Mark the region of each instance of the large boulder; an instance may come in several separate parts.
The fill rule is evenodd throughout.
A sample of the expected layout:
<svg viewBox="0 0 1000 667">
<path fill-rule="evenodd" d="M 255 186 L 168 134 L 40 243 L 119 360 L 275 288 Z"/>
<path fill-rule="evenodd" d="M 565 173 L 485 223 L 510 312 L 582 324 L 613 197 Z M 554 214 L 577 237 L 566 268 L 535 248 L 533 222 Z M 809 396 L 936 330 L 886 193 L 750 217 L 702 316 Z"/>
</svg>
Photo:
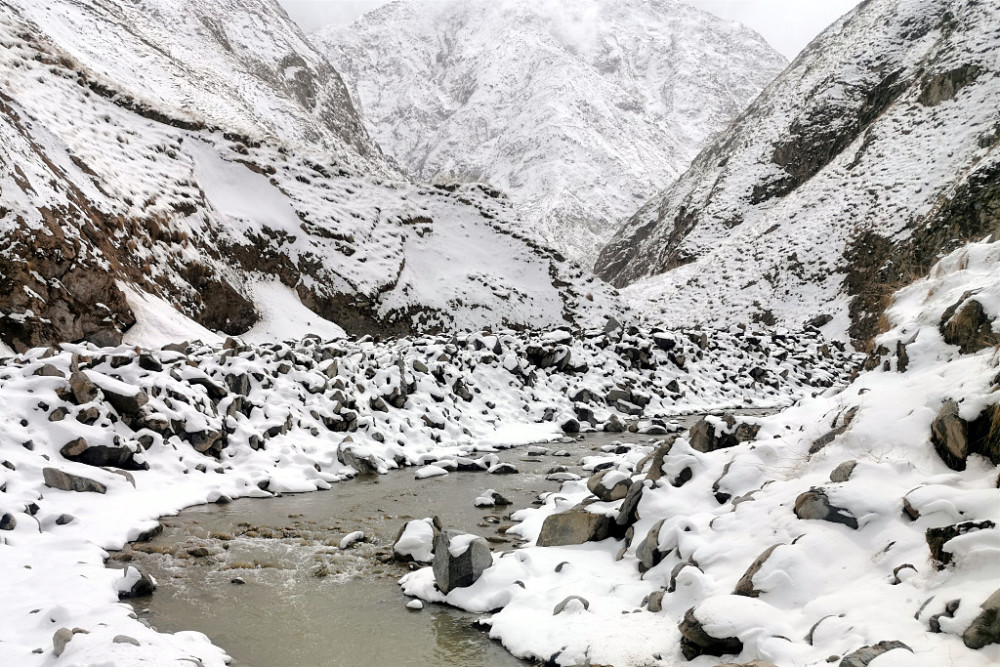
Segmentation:
<svg viewBox="0 0 1000 667">
<path fill-rule="evenodd" d="M 679 629 L 682 636 L 680 642 L 682 653 L 686 659 L 691 660 L 701 655 L 720 656 L 730 654 L 740 654 L 743 649 L 743 644 L 739 639 L 733 637 L 719 638 L 709 635 L 695 615 L 695 609 L 692 607 L 687 611 L 683 620 L 679 625 Z"/>
<path fill-rule="evenodd" d="M 537 540 L 538 546 L 558 546 L 580 544 L 590 541 L 599 541 L 607 538 L 611 533 L 613 521 L 606 515 L 590 512 L 581 507 L 573 507 L 570 511 L 549 515 L 544 521 Z"/>
<path fill-rule="evenodd" d="M 472 585 L 493 562 L 492 555 L 487 541 L 482 537 L 450 529 L 437 532 L 435 536 L 433 554 L 433 570 L 436 584 L 441 591 L 446 594 L 455 589 Z"/>
<path fill-rule="evenodd" d="M 119 414 L 128 415 L 136 415 L 149 400 L 148 395 L 142 389 L 96 372 L 87 372 L 88 377 L 95 385 L 100 388 L 106 401 L 111 404 Z"/>
</svg>

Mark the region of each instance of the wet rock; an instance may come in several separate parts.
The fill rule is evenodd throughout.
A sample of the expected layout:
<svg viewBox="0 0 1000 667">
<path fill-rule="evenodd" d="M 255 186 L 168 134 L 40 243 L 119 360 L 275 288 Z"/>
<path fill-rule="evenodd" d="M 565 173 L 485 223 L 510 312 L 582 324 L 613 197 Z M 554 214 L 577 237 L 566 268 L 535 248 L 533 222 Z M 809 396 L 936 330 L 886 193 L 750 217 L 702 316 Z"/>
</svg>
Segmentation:
<svg viewBox="0 0 1000 667">
<path fill-rule="evenodd" d="M 365 535 L 363 531 L 358 530 L 347 534 L 341 540 L 339 544 L 339 549 L 344 550 L 349 548 L 357 543 L 365 540 Z"/>
<path fill-rule="evenodd" d="M 510 475 L 519 473 L 518 469 L 512 464 L 505 462 L 499 462 L 489 467 L 486 471 L 490 474 L 499 475 Z"/>
<path fill-rule="evenodd" d="M 487 541 L 481 537 L 449 529 L 437 533 L 434 540 L 433 561 L 433 570 L 437 586 L 445 594 L 457 588 L 466 587 L 475 583 L 486 569 L 492 565 L 492 555 Z"/>
<path fill-rule="evenodd" d="M 735 587 L 733 594 L 743 596 L 755 598 L 759 597 L 761 591 L 757 590 L 753 583 L 753 578 L 760 570 L 772 554 L 782 544 L 777 544 L 770 547 L 760 554 L 745 572 Z"/>
<path fill-rule="evenodd" d="M 831 505 L 826 493 L 822 488 L 814 488 L 797 497 L 794 508 L 794 512 L 799 519 L 808 520 L 821 520 L 845 525 L 853 529 L 858 529 L 857 519 L 847 510 Z"/>
<path fill-rule="evenodd" d="M 0 530 L 11 531 L 9 530 L 14 530 L 17 524 L 16 518 L 12 514 L 8 513 L 4 513 L 0 518 Z"/>
<path fill-rule="evenodd" d="M 590 541 L 600 541 L 605 539 L 610 535 L 612 524 L 611 519 L 605 515 L 589 512 L 582 508 L 573 508 L 566 512 L 549 515 L 544 521 L 537 540 L 538 546 L 558 546 L 580 544 Z"/>
<path fill-rule="evenodd" d="M 926 529 L 925 537 L 931 556 L 938 564 L 938 570 L 942 569 L 952 561 L 952 554 L 945 549 L 947 542 L 956 537 L 975 531 L 995 528 L 994 522 L 988 520 L 979 522 L 965 522 L 943 527 Z"/>
<path fill-rule="evenodd" d="M 47 467 L 42 470 L 45 483 L 47 487 L 69 491 L 106 493 L 107 487 L 103 484 L 88 478 L 68 473 L 52 467 Z"/>
<path fill-rule="evenodd" d="M 402 562 L 411 562 L 428 563 L 433 560 L 433 552 L 436 534 L 441 528 L 439 520 L 435 517 L 431 519 L 410 520 L 401 527 L 393 543 L 393 555 L 396 560 Z"/>
<path fill-rule="evenodd" d="M 554 607 L 553 612 L 554 616 L 568 610 L 569 611 L 578 610 L 582 607 L 582 610 L 589 610 L 590 602 L 583 597 L 575 595 L 571 595 L 564 599 Z"/>
<path fill-rule="evenodd" d="M 141 572 L 133 566 L 128 566 L 124 571 L 122 577 L 117 580 L 116 584 L 119 599 L 129 599 L 142 596 L 151 595 L 157 586 L 156 581 L 152 577 Z"/>
<path fill-rule="evenodd" d="M 190 556 L 194 558 L 204 558 L 210 556 L 210 551 L 206 547 L 200 546 L 187 549 L 186 553 Z"/>
<path fill-rule="evenodd" d="M 831 482 L 840 483 L 847 482 L 856 466 L 858 462 L 851 460 L 840 464 L 831 472 L 830 477 Z"/>
<path fill-rule="evenodd" d="M 701 655 L 720 656 L 730 654 L 740 654 L 743 649 L 743 643 L 737 638 L 730 637 L 724 638 L 719 638 L 709 635 L 695 615 L 695 608 L 692 607 L 687 611 L 683 620 L 678 626 L 682 636 L 680 641 L 682 653 L 687 660 L 692 660 Z"/>
<path fill-rule="evenodd" d="M 1000 644 L 1000 589 L 997 589 L 981 606 L 982 612 L 977 616 L 963 634 L 962 638 L 965 645 L 971 649 L 980 649 L 991 644 Z"/>
<path fill-rule="evenodd" d="M 611 502 L 623 499 L 632 483 L 628 474 L 617 470 L 604 470 L 590 477 L 587 483 L 588 490 L 604 502 Z"/>
<path fill-rule="evenodd" d="M 611 417 L 607 420 L 603 426 L 604 432 L 613 433 L 622 433 L 625 429 L 624 425 L 616 415 L 611 415 Z"/>
<path fill-rule="evenodd" d="M 689 434 L 690 444 L 693 449 L 706 453 L 720 449 L 732 447 L 744 442 L 753 441 L 760 429 L 759 425 L 738 421 L 733 415 L 725 414 L 721 418 L 726 427 L 725 429 L 717 429 L 715 424 L 707 418 L 702 418 L 691 427 Z"/>
<path fill-rule="evenodd" d="M 953 400 L 948 400 L 942 407 L 931 425 L 931 441 L 937 453 L 949 468 L 959 471 L 965 470 L 969 449 L 967 423 L 958 416 L 959 405 Z"/>
<path fill-rule="evenodd" d="M 909 646 L 902 642 L 898 641 L 882 641 L 876 644 L 864 647 L 844 657 L 839 663 L 839 667 L 866 667 L 876 658 L 883 654 L 896 649 L 903 649 L 912 652 Z"/>
</svg>

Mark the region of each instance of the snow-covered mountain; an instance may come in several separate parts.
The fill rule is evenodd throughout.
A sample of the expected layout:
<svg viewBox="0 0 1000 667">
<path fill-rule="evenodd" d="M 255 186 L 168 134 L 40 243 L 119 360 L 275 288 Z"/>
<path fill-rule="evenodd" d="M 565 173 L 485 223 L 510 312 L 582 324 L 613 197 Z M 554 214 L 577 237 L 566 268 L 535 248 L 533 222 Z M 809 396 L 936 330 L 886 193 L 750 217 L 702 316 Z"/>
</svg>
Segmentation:
<svg viewBox="0 0 1000 667">
<path fill-rule="evenodd" d="M 725 127 L 788 63 L 757 34 L 736 23 L 724 21 L 675 0 L 499 0 L 402 0 L 370 12 L 349 26 L 324 29 L 310 36 L 342 74 L 373 138 L 406 171 L 425 180 L 442 178 L 486 181 L 509 194 L 532 231 L 568 256 L 589 267 L 618 224 L 658 190 L 680 174 L 708 138 Z"/>
<path fill-rule="evenodd" d="M 701 153 L 684 176 L 650 201 L 618 233 L 597 262 L 596 273 L 619 286 L 630 284 L 629 294 L 657 317 L 673 323 L 757 321 L 795 326 L 812 319 L 830 334 L 848 335 L 858 343 L 871 340 L 885 322 L 879 322 L 891 292 L 922 274 L 943 253 L 1000 228 L 1000 105 L 1000 8 L 997 3 L 966 0 L 872 0 L 861 5 L 818 37 L 727 131 Z"/>
<path fill-rule="evenodd" d="M 489 326 L 545 326 L 615 312 L 609 289 L 521 234 L 516 215 L 503 195 L 481 185 L 413 185 L 387 165 L 362 128 L 339 76 L 272 0 L 97 2 L 2 0 L 0 7 L 0 254 L 0 339 L 16 349 L 82 338 L 104 344 L 119 343 L 126 328 L 155 332 L 163 322 L 182 320 L 178 333 L 196 330 L 172 306 L 207 329 L 241 334 L 268 317 L 287 326 L 288 312 L 295 311 L 298 336 L 311 330 L 383 333 Z"/>
</svg>

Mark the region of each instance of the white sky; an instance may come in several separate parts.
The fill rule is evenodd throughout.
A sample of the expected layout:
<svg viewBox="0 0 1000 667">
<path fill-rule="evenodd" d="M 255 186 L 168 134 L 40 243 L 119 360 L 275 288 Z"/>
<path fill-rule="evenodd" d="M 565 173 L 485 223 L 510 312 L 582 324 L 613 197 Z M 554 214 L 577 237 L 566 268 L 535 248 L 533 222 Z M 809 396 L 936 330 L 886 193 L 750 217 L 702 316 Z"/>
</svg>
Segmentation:
<svg viewBox="0 0 1000 667">
<path fill-rule="evenodd" d="M 809 41 L 830 24 L 857 4 L 859 0 L 684 0 L 688 3 L 727 19 L 739 21 L 754 29 L 791 61 Z M 390 0 L 278 0 L 294 20 L 296 20 L 305 32 L 310 32 L 324 25 L 349 23 L 366 11 L 386 3 Z"/>
</svg>

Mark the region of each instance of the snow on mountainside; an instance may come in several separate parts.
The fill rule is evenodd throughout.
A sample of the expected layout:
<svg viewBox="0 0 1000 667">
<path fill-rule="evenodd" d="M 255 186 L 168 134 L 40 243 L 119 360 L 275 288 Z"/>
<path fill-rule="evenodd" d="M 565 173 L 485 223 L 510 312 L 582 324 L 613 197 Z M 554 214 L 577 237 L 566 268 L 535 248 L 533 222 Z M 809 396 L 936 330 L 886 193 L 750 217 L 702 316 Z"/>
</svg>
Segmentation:
<svg viewBox="0 0 1000 667">
<path fill-rule="evenodd" d="M 702 152 L 682 178 L 649 202 L 618 232 L 597 262 L 596 273 L 619 286 L 630 284 L 629 294 L 658 318 L 674 323 L 755 321 L 799 325 L 808 320 L 826 324 L 827 334 L 848 335 L 860 345 L 870 341 L 884 323 L 879 321 L 892 291 L 925 271 L 944 252 L 1000 228 L 1000 106 L 1000 5 L 994 0 L 870 0 L 819 36 L 722 136 Z"/>
<path fill-rule="evenodd" d="M 203 326 L 227 334 L 244 333 L 260 320 L 282 320 L 270 302 L 276 294 L 292 301 L 286 310 L 309 327 L 308 308 L 321 332 L 402 333 L 418 330 L 597 322 L 621 310 L 608 288 L 521 234 L 507 198 L 484 185 L 414 185 L 393 174 L 363 131 L 338 76 L 272 1 L 100 3 L 0 1 L 0 247 L 0 338 L 15 349 L 79 339 L 115 345 L 137 318 L 153 312 L 156 322 L 166 321 L 160 298 Z M 156 328 L 140 320 L 140 331 Z"/>
<path fill-rule="evenodd" d="M 527 223 L 550 244 L 589 268 L 616 226 L 641 203 L 682 172 L 708 137 L 724 128 L 787 63 L 759 35 L 736 23 L 723 21 L 675 0 L 588 0 L 568 2 L 526 0 L 425 2 L 415 0 L 392 3 L 366 14 L 350 26 L 324 29 L 310 36 L 329 56 L 352 90 L 372 136 L 408 172 L 422 179 L 451 178 L 484 180 L 509 194 Z"/>
</svg>

